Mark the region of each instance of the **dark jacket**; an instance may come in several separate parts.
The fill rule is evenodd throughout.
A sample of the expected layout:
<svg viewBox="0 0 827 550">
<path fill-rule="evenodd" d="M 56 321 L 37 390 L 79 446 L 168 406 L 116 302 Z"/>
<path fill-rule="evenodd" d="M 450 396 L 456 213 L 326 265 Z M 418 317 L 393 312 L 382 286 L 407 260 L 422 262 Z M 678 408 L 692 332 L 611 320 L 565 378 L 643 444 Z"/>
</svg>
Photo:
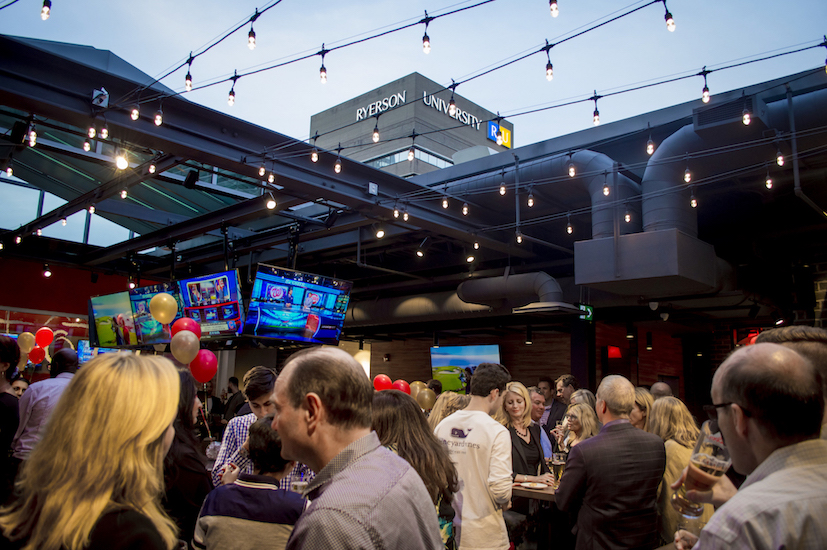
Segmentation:
<svg viewBox="0 0 827 550">
<path fill-rule="evenodd" d="M 563 511 L 569 511 L 576 519 L 576 550 L 613 550 L 650 549 L 658 546 L 656 503 L 658 486 L 664 473 L 666 457 L 663 441 L 657 436 L 635 428 L 626 420 L 605 425 L 597 435 L 578 444 L 569 453 L 565 471 L 556 493 L 556 506 Z"/>
<path fill-rule="evenodd" d="M 524 450 L 524 442 L 517 434 L 514 428 L 510 426 L 509 431 L 511 436 L 512 446 L 512 480 L 517 475 L 538 475 L 538 471 L 536 467 L 531 467 L 528 463 Z M 536 424 L 531 424 L 528 429 L 531 437 L 530 445 L 536 447 L 540 458 L 540 468 L 539 473 L 550 473 L 548 466 L 545 461 L 540 439 L 540 427 Z"/>
</svg>

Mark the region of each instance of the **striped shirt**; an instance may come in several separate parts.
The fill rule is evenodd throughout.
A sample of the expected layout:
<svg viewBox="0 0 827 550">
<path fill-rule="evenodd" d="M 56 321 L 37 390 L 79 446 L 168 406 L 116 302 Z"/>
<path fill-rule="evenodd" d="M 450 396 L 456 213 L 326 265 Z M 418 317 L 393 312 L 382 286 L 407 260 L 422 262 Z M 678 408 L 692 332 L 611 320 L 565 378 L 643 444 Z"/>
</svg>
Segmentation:
<svg viewBox="0 0 827 550">
<path fill-rule="evenodd" d="M 243 444 L 248 438 L 249 428 L 256 420 L 255 414 L 251 413 L 246 415 L 236 417 L 230 420 L 225 430 L 221 446 L 212 470 L 212 480 L 215 487 L 221 486 L 222 469 L 231 462 L 240 468 L 241 473 L 248 474 L 253 474 L 253 465 L 250 459 L 240 453 Z M 311 481 L 315 474 L 304 464 L 296 463 L 291 472 L 282 479 L 279 488 L 284 489 L 289 489 L 294 481 Z"/>
<path fill-rule="evenodd" d="M 777 449 L 750 474 L 734 497 L 717 510 L 701 533 L 699 540 L 693 549 L 725 549 L 776 550 L 780 548 L 803 550 L 822 550 L 827 542 L 827 522 L 824 517 L 827 510 L 827 441 L 815 439 Z"/>
</svg>

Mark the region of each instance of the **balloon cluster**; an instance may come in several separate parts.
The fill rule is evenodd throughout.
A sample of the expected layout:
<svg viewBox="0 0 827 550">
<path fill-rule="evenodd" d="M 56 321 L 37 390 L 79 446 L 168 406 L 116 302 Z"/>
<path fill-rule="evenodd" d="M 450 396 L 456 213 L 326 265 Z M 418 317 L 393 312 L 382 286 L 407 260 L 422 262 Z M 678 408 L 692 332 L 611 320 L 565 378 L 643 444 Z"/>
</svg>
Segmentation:
<svg viewBox="0 0 827 550">
<path fill-rule="evenodd" d="M 188 317 L 184 317 L 177 320 L 170 328 L 171 339 L 170 344 L 170 351 L 178 362 L 188 364 L 193 377 L 200 383 L 206 383 L 214 377 L 217 371 L 217 358 L 213 352 L 205 349 L 200 349 L 201 328 L 198 322 Z M 178 313 L 178 304 L 174 297 L 167 293 L 158 293 L 150 301 L 150 313 L 155 320 L 164 325 L 170 324 Z"/>
<path fill-rule="evenodd" d="M 19 335 L 17 341 L 19 347 L 22 353 L 27 354 L 30 361 L 35 364 L 41 363 L 46 357 L 46 349 L 52 342 L 54 338 L 54 334 L 52 330 L 46 327 L 42 327 L 33 334 L 29 332 L 24 332 Z"/>
<path fill-rule="evenodd" d="M 429 410 L 432 408 L 436 400 L 436 393 L 428 387 L 423 381 L 416 381 L 410 384 L 404 380 L 400 379 L 393 382 L 386 374 L 379 374 L 374 377 L 373 384 L 376 391 L 380 391 L 394 389 L 401 391 L 409 395 L 415 399 L 422 409 Z"/>
</svg>

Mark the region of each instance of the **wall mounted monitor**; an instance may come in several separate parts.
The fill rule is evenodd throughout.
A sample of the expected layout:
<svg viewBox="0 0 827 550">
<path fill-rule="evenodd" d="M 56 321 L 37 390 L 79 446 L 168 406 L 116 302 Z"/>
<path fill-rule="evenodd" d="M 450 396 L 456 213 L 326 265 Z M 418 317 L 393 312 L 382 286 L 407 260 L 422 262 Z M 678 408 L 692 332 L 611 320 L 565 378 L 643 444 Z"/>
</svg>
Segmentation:
<svg viewBox="0 0 827 550">
<path fill-rule="evenodd" d="M 90 320 L 90 326 L 94 325 L 94 331 L 89 330 L 93 347 L 117 347 L 137 345 L 139 340 L 134 321 L 129 292 L 125 291 L 117 293 L 94 297 L 90 299 L 90 309 L 92 316 Z"/>
<path fill-rule="evenodd" d="M 100 348 L 91 346 L 89 340 L 79 340 L 77 344 L 77 350 L 76 350 L 79 362 L 82 365 L 95 357 L 102 354 L 121 351 L 119 349 L 111 348 Z"/>
<path fill-rule="evenodd" d="M 139 344 L 146 345 L 168 343 L 171 337 L 170 327 L 174 322 L 182 317 L 181 299 L 177 283 L 159 283 L 152 285 L 136 288 L 129 291 L 129 296 L 134 319 L 135 329 Z M 159 293 L 167 293 L 173 296 L 178 302 L 178 312 L 172 322 L 168 325 L 164 325 L 153 318 L 150 312 L 150 300 Z M 107 346 L 100 341 L 102 348 Z"/>
<path fill-rule="evenodd" d="M 441 382 L 444 391 L 463 391 L 467 384 L 467 367 L 472 373 L 480 363 L 501 363 L 499 344 L 487 345 L 440 346 L 430 348 L 432 374 L 433 378 Z"/>
<path fill-rule="evenodd" d="M 183 315 L 191 318 L 200 324 L 203 339 L 210 339 L 231 337 L 239 334 L 243 325 L 243 307 L 241 299 L 241 291 L 237 269 L 214 274 L 182 280 L 178 282 L 182 306 Z"/>
<path fill-rule="evenodd" d="M 340 337 L 352 286 L 350 282 L 263 264 L 259 264 L 254 283 L 243 332 L 247 335 L 318 344 L 336 345 Z"/>
</svg>

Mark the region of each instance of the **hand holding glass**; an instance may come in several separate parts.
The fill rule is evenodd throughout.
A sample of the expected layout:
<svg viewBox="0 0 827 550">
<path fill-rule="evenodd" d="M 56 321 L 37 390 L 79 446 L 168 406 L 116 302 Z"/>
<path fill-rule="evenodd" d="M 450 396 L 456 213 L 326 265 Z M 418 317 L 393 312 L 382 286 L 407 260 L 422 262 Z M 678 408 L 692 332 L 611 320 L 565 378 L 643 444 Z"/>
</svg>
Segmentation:
<svg viewBox="0 0 827 550">
<path fill-rule="evenodd" d="M 709 491 L 724 474 L 731 464 L 730 455 L 725 446 L 720 432 L 712 433 L 710 429 L 711 421 L 706 421 L 702 426 L 697 442 L 689 463 L 685 481 L 673 495 L 671 501 L 674 508 L 681 514 L 690 518 L 699 517 L 703 511 L 703 505 L 686 499 L 686 491 Z"/>
</svg>

